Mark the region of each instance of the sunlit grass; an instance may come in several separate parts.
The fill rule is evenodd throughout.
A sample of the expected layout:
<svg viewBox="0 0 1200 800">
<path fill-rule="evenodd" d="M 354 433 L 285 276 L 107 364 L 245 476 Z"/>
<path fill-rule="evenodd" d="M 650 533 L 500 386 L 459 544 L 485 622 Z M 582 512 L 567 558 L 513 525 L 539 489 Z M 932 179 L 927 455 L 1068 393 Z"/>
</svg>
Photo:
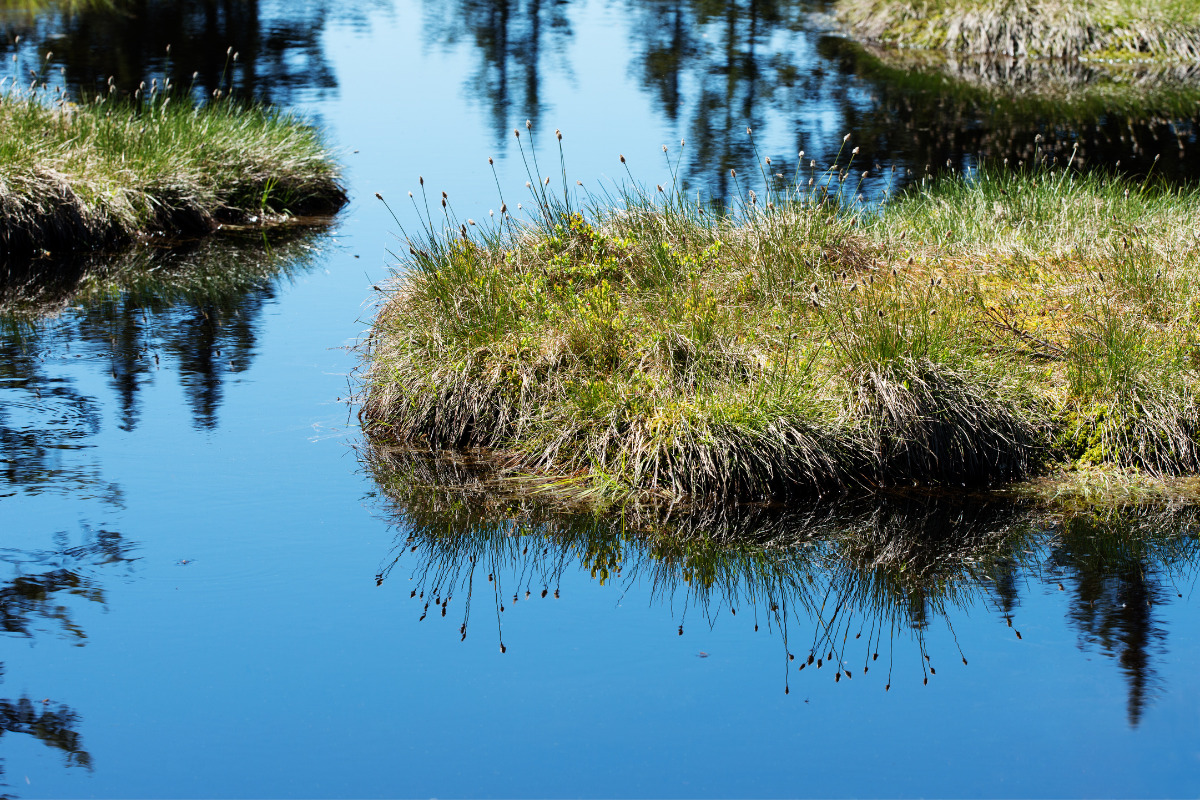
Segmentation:
<svg viewBox="0 0 1200 800">
<path fill-rule="evenodd" d="M 996 2 L 992 0 L 925 0 L 913 3 L 898 3 L 887 0 L 840 0 L 837 10 L 840 17 L 859 38 L 890 45 L 961 52 L 1060 58 L 1079 57 L 1134 60 L 1145 59 L 1200 61 L 1200 4 L 1194 0 L 1155 2 L 1148 0 L 1030 0 L 1026 2 Z"/>
<path fill-rule="evenodd" d="M 262 222 L 294 214 L 329 213 L 346 201 L 339 170 L 319 130 L 298 116 L 267 107 L 220 99 L 199 106 L 182 96 L 160 93 L 156 84 L 146 87 L 147 98 L 130 101 L 91 98 L 77 104 L 45 91 L 12 90 L 0 96 L 0 236 L 7 252 L 84 249 L 148 234 L 195 234 L 209 232 L 222 222 Z"/>
<path fill-rule="evenodd" d="M 1200 472 L 1200 407 L 1196 392 L 1198 247 L 1200 192 L 1074 172 L 1050 161 L 1037 168 L 927 179 L 875 209 L 844 199 L 853 164 L 795 177 L 789 189 L 746 198 L 733 214 L 716 214 L 672 192 L 628 192 L 616 202 L 579 211 L 540 193 L 536 221 L 469 228 L 445 210 L 446 234 L 435 231 L 431 219 L 397 272 L 368 339 L 364 423 L 371 434 L 435 449 L 485 448 L 514 475 L 536 476 L 545 488 L 591 496 L 781 496 L 835 488 L 922 484 L 989 485 L 1034 476 L 1063 465 L 1165 476 Z"/>
</svg>

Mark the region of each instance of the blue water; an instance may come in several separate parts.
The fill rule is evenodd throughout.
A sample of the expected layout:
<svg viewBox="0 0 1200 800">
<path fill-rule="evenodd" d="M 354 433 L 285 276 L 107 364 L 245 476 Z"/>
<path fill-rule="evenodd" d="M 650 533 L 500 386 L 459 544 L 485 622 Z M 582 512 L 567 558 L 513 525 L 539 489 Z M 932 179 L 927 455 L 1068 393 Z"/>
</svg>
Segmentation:
<svg viewBox="0 0 1200 800">
<path fill-rule="evenodd" d="M 1174 562 L 1152 554 L 1087 569 L 1054 568 L 1055 520 L 1028 535 L 1002 591 L 986 579 L 965 580 L 958 600 L 928 606 L 923 628 L 900 599 L 858 609 L 850 631 L 884 629 L 879 661 L 867 661 L 873 633 L 845 643 L 850 679 L 802 664 L 823 614 L 791 606 L 786 641 L 762 594 L 700 607 L 686 582 L 666 586 L 644 570 L 601 581 L 566 548 L 552 585 L 516 550 L 475 575 L 469 636 L 460 639 L 466 589 L 454 591 L 445 617 L 409 592 L 442 588 L 421 575 L 439 565 L 438 535 L 475 542 L 481 527 L 432 512 L 420 530 L 362 464 L 351 393 L 355 341 L 370 320 L 372 288 L 388 277 L 398 226 L 373 193 L 387 197 L 405 227 L 417 223 L 407 191 L 447 192 L 459 216 L 481 219 L 500 205 L 488 156 L 511 204 L 527 178 L 511 129 L 532 120 L 542 176 L 558 169 L 552 131 L 562 129 L 568 173 L 596 191 L 626 179 L 617 155 L 623 153 L 637 181 L 664 183 L 683 139 L 689 190 L 727 194 L 726 169 L 749 175 L 755 160 L 741 131 L 752 125 L 760 153 L 793 168 L 799 149 L 826 165 L 847 133 L 870 128 L 862 143 L 873 172 L 863 191 L 886 192 L 892 174 L 952 158 L 959 167 L 980 157 L 960 140 L 921 139 L 880 109 L 889 89 L 853 72 L 822 18 L 793 4 L 395 2 L 389 5 L 234 3 L 258 25 L 199 2 L 141 6 L 141 15 L 172 9 L 189 31 L 212 9 L 216 23 L 190 39 L 202 80 L 220 80 L 225 38 L 262 51 L 254 75 L 235 67 L 237 86 L 302 111 L 324 125 L 344 161 L 352 202 L 329 227 L 313 232 L 303 264 L 215 303 L 128 298 L 101 306 L 75 303 L 36 323 L 6 320 L 0 344 L 0 542 L 4 683 L 4 791 L 21 797 L 480 796 L 1190 796 L 1200 793 L 1200 620 L 1193 597 L 1195 546 Z M 107 71 L 102 58 L 131 58 L 110 37 L 127 22 L 48 15 L 6 23 L 22 65 L 52 49 L 76 83 Z M 536 553 L 557 541 L 553 532 L 517 525 L 509 538 Z M 1191 155 L 1171 142 L 1172 171 L 1189 176 Z M 1068 141 L 1074 129 L 1033 118 L 1025 132 L 1052 128 Z M 165 22 L 136 35 L 154 43 L 172 30 Z M 1081 623 L 1097 601 L 1111 624 Z M 154 53 L 122 63 L 165 69 Z M 1195 526 L 1184 519 L 1176 539 L 1195 543 Z M 1190 120 L 1168 120 L 1191 145 Z M 836 568 L 807 572 L 823 587 Z M 1059 550 L 1090 556 L 1082 539 Z M 631 544 L 630 559 L 647 559 L 646 545 Z"/>
</svg>

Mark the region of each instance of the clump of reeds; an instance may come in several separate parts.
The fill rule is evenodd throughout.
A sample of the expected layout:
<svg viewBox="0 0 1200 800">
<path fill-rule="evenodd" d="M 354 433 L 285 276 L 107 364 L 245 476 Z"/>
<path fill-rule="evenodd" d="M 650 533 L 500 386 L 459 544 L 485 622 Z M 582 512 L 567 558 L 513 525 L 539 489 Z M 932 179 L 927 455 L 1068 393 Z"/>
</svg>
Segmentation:
<svg viewBox="0 0 1200 800">
<path fill-rule="evenodd" d="M 199 105 L 183 94 L 159 91 L 156 82 L 152 91 L 122 100 L 109 93 L 69 102 L 67 93 L 38 88 L 12 89 L 0 96 L 0 247 L 7 254 L 88 249 L 123 242 L 148 234 L 193 235 L 210 232 L 223 223 L 262 224 L 295 215 L 332 213 L 346 201 L 339 170 L 319 130 L 300 117 L 269 107 L 221 97 Z"/>
<path fill-rule="evenodd" d="M 886 0 L 841 0 L 837 12 L 853 34 L 863 40 L 904 47 L 935 49 L 959 52 L 1054 58 L 1154 59 L 1200 61 L 1200 5 L 1192 0 L 1168 3 L 1103 0 L 915 0 L 906 3 Z"/>
</svg>

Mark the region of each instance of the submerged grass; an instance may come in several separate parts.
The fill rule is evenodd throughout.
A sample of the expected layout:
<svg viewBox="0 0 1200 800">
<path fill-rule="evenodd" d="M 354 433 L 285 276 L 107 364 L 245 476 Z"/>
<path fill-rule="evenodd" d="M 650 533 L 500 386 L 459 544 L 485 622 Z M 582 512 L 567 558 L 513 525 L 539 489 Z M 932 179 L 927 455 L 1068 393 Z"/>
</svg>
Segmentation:
<svg viewBox="0 0 1200 800">
<path fill-rule="evenodd" d="M 116 100 L 99 97 L 77 104 L 44 90 L 12 90 L 0 96 L 0 251 L 7 255 L 92 249 L 148 235 L 196 235 L 213 231 L 222 223 L 267 223 L 292 215 L 330 213 L 346 202 L 338 167 L 318 130 L 301 118 L 272 108 L 225 99 L 198 105 L 183 96 L 161 93 L 155 83 L 143 99 Z"/>
<path fill-rule="evenodd" d="M 854 35 L 861 40 L 903 47 L 1016 56 L 1126 60 L 1151 60 L 1200 61 L 1200 4 L 1194 0 L 1151 2 L 1147 0 L 907 0 L 839 0 L 838 15 Z"/>
<path fill-rule="evenodd" d="M 716 215 L 674 193 L 633 193 L 581 213 L 539 194 L 539 219 L 522 226 L 509 218 L 475 236 L 445 209 L 453 233 L 414 238 L 367 339 L 363 421 L 369 434 L 431 449 L 484 448 L 492 460 L 546 489 L 584 496 L 757 497 L 896 485 L 990 485 L 1070 469 L 1103 469 L 1115 476 L 1170 476 L 1200 472 L 1196 286 L 1200 273 L 1200 192 L 1075 173 L 1058 164 L 924 180 L 876 211 L 839 200 L 842 181 L 854 181 L 853 163 L 796 178 L 792 190 L 749 197 L 734 215 Z"/>
</svg>

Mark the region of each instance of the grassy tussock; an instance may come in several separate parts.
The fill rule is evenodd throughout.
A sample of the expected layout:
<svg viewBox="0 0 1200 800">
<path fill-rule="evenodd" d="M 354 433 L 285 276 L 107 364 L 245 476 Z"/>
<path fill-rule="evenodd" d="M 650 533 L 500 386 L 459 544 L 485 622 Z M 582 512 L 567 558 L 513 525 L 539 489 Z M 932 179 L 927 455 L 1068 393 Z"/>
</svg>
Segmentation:
<svg viewBox="0 0 1200 800">
<path fill-rule="evenodd" d="M 261 223 L 294 214 L 333 212 L 345 202 L 338 169 L 318 130 L 293 114 L 224 100 L 197 106 L 179 98 L 159 95 L 143 102 L 101 101 L 80 104 L 52 103 L 46 96 L 13 91 L 0 96 L 0 248 L 6 253 L 87 249 L 152 234 L 205 234 L 224 222 Z"/>
<path fill-rule="evenodd" d="M 903 47 L 1004 55 L 1058 58 L 1200 60 L 1200 5 L 1194 0 L 1149 3 L 1144 0 L 1001 0 L 987 3 L 980 0 L 911 0 L 902 3 L 889 0 L 841 0 L 837 14 L 856 37 L 862 40 Z"/>
<path fill-rule="evenodd" d="M 756 200 L 735 216 L 715 216 L 685 202 L 630 195 L 622 208 L 599 207 L 587 216 L 547 209 L 544 221 L 522 227 L 510 221 L 474 239 L 460 232 L 416 244 L 387 292 L 367 344 L 363 417 L 368 433 L 434 449 L 485 448 L 514 475 L 533 475 L 554 488 L 595 495 L 782 496 L 816 490 L 903 484 L 984 485 L 1038 475 L 1051 464 L 1168 476 L 1200 472 L 1200 411 L 1196 367 L 1200 360 L 1195 292 L 1200 276 L 1200 194 L 1075 174 L 1050 163 L 1036 170 L 927 180 L 873 213 L 832 202 L 820 192 L 777 196 L 763 208 Z"/>
</svg>

